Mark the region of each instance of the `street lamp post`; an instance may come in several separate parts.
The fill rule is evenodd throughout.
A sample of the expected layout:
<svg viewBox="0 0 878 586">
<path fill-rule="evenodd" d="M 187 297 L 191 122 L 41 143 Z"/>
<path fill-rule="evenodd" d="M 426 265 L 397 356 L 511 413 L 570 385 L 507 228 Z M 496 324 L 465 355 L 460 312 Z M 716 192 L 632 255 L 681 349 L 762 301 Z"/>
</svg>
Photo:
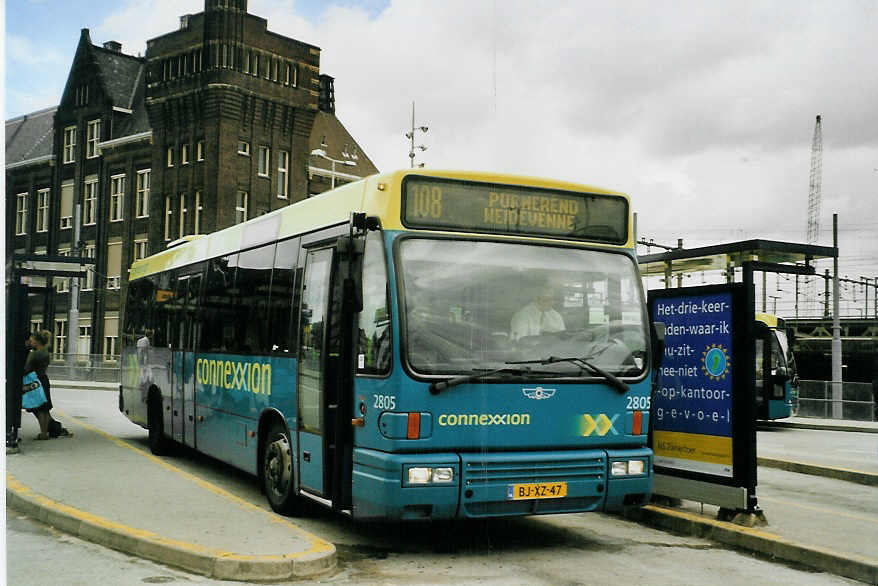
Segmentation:
<svg viewBox="0 0 878 586">
<path fill-rule="evenodd" d="M 416 148 L 423 152 L 428 149 L 424 144 L 415 146 L 415 138 L 416 130 L 419 130 L 425 133 L 429 130 L 427 126 L 423 126 L 415 127 L 415 104 L 413 101 L 412 106 L 412 115 L 411 130 L 405 134 L 406 138 L 409 138 L 411 142 L 410 150 L 408 155 L 410 159 L 410 167 L 414 169 L 415 165 L 414 160 L 416 155 L 415 152 Z M 423 167 L 425 163 L 419 163 L 417 167 Z"/>
<path fill-rule="evenodd" d="M 339 164 L 349 166 L 355 166 L 356 162 L 349 160 L 339 160 L 329 157 L 324 149 L 317 148 L 311 151 L 311 155 L 325 159 L 331 163 L 331 188 L 335 189 L 336 177 L 336 164 Z"/>
</svg>

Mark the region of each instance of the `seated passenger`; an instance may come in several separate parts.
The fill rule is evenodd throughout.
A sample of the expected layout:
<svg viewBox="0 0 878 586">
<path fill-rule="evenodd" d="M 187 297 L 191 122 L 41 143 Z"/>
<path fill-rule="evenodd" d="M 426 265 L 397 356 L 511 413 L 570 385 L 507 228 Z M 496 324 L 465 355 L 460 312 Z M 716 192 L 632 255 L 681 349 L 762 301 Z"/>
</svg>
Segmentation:
<svg viewBox="0 0 878 586">
<path fill-rule="evenodd" d="M 539 289 L 537 294 L 532 301 L 523 307 L 513 315 L 510 327 L 510 335 L 513 340 L 523 337 L 538 335 L 542 333 L 560 332 L 566 329 L 562 316 L 553 308 L 554 298 L 554 292 L 551 287 L 545 286 Z"/>
</svg>

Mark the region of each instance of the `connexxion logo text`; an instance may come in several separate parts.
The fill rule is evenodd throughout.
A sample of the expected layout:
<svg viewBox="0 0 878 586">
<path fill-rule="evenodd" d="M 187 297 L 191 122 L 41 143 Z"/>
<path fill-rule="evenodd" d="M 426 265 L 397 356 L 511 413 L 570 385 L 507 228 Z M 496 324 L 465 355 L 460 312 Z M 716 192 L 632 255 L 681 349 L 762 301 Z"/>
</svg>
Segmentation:
<svg viewBox="0 0 878 586">
<path fill-rule="evenodd" d="M 531 415 L 526 413 L 497 413 L 493 414 L 440 414 L 437 421 L 440 426 L 508 426 L 530 425 Z"/>
<path fill-rule="evenodd" d="M 225 360 L 198 359 L 196 363 L 196 379 L 198 383 L 233 390 L 240 390 L 257 394 L 271 395 L 271 368 L 270 364 L 236 362 Z"/>
</svg>

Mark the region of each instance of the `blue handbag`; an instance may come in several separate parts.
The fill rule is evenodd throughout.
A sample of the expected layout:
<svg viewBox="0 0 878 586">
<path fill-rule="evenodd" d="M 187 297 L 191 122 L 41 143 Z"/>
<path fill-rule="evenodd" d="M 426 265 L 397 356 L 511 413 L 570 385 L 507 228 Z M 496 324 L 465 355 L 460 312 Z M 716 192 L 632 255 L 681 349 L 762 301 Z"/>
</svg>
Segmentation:
<svg viewBox="0 0 878 586">
<path fill-rule="evenodd" d="M 29 409 L 35 409 L 46 403 L 47 399 L 43 388 L 35 372 L 31 372 L 23 376 L 23 384 L 21 402 L 22 408 Z"/>
</svg>

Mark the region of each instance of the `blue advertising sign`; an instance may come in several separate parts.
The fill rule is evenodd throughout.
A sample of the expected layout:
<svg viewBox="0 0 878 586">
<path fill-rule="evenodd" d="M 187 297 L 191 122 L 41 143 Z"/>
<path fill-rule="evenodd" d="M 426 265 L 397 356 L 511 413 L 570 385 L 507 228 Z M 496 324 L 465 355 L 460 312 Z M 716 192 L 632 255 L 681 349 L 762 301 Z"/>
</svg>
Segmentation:
<svg viewBox="0 0 878 586">
<path fill-rule="evenodd" d="M 732 293 L 693 293 L 656 298 L 652 306 L 652 320 L 665 323 L 665 353 L 659 372 L 653 407 L 653 445 L 656 465 L 728 477 L 733 476 L 733 414 L 732 345 L 733 328 Z"/>
</svg>

